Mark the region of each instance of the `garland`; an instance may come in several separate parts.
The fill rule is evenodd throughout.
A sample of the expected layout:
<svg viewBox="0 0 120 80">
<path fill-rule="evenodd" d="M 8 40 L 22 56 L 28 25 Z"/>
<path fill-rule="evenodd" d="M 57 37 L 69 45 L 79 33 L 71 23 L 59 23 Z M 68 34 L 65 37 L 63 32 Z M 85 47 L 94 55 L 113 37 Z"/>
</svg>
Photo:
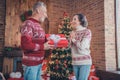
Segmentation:
<svg viewBox="0 0 120 80">
<path fill-rule="evenodd" d="M 20 15 L 20 18 L 23 23 L 27 18 L 28 20 L 28 16 L 29 18 L 32 14 L 32 10 L 29 10 Z"/>
</svg>

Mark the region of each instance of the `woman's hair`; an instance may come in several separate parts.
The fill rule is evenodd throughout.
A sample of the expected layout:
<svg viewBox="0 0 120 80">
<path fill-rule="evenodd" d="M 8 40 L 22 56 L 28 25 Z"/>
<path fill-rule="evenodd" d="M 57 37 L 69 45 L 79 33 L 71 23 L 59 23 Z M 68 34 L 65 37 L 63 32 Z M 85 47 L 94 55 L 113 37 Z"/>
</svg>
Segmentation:
<svg viewBox="0 0 120 80">
<path fill-rule="evenodd" d="M 83 27 L 87 27 L 88 26 L 88 22 L 86 16 L 80 13 L 81 14 L 74 14 L 78 16 L 78 21 L 79 19 L 80 23 Z"/>
</svg>

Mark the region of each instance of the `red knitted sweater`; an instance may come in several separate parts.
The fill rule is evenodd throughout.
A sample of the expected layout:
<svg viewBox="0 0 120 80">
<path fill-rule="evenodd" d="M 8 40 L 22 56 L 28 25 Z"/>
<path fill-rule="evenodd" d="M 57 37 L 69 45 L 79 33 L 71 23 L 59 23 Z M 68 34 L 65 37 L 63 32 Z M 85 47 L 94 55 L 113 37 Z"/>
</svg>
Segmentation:
<svg viewBox="0 0 120 80">
<path fill-rule="evenodd" d="M 23 23 L 21 30 L 21 46 L 24 52 L 23 58 L 22 61 L 24 65 L 30 66 L 34 66 L 42 63 L 44 56 L 45 51 L 43 50 L 44 46 L 43 45 L 45 41 L 45 33 L 43 29 L 40 25 L 38 21 L 32 18 L 31 18 L 27 20 Z"/>
</svg>

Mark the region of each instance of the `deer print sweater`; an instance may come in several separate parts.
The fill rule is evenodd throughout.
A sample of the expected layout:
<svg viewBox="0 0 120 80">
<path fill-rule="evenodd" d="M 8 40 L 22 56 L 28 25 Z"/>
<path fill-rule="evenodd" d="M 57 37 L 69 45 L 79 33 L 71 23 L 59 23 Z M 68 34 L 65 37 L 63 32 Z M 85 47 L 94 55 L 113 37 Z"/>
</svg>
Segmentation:
<svg viewBox="0 0 120 80">
<path fill-rule="evenodd" d="M 40 25 L 38 21 L 32 18 L 31 18 L 27 20 L 23 23 L 21 30 L 21 46 L 24 52 L 23 59 L 22 61 L 24 65 L 30 66 L 34 66 L 42 63 L 44 56 L 45 51 L 43 50 L 44 46 L 43 43 L 44 45 L 45 39 L 45 33 L 41 26 Z"/>
<path fill-rule="evenodd" d="M 75 65 L 91 65 L 92 63 L 92 61 L 90 53 L 90 49 L 91 35 L 91 31 L 88 29 L 86 29 L 80 30 L 79 25 L 77 29 L 75 32 L 75 37 L 71 40 L 71 44 L 72 56 L 72 64 Z"/>
</svg>

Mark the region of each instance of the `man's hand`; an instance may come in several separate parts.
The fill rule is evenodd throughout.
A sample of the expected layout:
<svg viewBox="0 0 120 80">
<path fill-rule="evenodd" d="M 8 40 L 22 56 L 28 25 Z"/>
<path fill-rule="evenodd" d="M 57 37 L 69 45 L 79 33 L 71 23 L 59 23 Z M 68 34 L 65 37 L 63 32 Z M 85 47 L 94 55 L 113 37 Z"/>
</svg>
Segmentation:
<svg viewBox="0 0 120 80">
<path fill-rule="evenodd" d="M 50 42 L 48 40 L 45 44 L 44 42 L 44 50 L 47 50 L 55 48 L 54 47 L 54 45 L 47 44 Z"/>
</svg>

